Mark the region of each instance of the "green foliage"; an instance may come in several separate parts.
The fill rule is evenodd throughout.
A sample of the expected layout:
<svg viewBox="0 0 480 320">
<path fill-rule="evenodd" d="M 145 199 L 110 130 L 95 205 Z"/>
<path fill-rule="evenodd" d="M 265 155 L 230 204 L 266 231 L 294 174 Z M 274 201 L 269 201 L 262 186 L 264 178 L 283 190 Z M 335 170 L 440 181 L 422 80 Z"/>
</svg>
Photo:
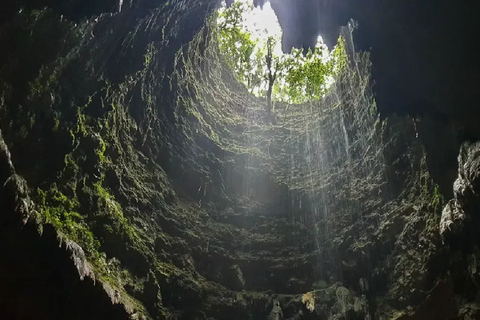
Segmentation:
<svg viewBox="0 0 480 320">
<path fill-rule="evenodd" d="M 284 90 L 287 102 L 296 103 L 300 103 L 308 101 L 319 100 L 325 93 L 327 89 L 327 78 L 333 74 L 334 65 L 331 61 L 325 62 L 323 58 L 323 49 L 322 45 L 318 44 L 314 51 L 310 49 L 304 56 L 303 50 L 294 48 L 290 55 L 285 55 L 284 66 L 286 68 Z"/>
<path fill-rule="evenodd" d="M 421 191 L 423 194 L 426 203 L 430 203 L 428 204 L 436 211 L 441 210 L 445 202 L 445 200 L 439 189 L 438 185 L 434 182 L 432 178 L 428 172 L 425 172 L 420 178 L 420 183 Z"/>
<path fill-rule="evenodd" d="M 70 239 L 81 244 L 87 253 L 91 255 L 97 255 L 100 245 L 99 241 L 95 238 L 85 222 L 84 217 L 80 214 L 78 212 L 80 204 L 76 197 L 68 198 L 65 194 L 58 190 L 57 186 L 54 182 L 47 191 L 38 188 L 34 197 L 41 209 L 43 214 L 44 222 L 53 225 L 56 229 L 64 234 Z"/>
<path fill-rule="evenodd" d="M 437 185 L 435 185 L 434 188 L 433 192 L 433 196 L 431 205 L 437 210 L 442 207 L 444 200 Z"/>
<path fill-rule="evenodd" d="M 105 156 L 105 153 L 107 146 L 106 142 L 99 136 L 98 137 L 98 146 L 94 151 L 98 158 L 98 160 L 100 164 L 109 163 L 111 162 L 110 159 Z"/>
<path fill-rule="evenodd" d="M 309 49 L 306 53 L 301 49 L 294 48 L 290 54 L 276 54 L 273 48 L 280 42 L 280 38 L 276 36 L 269 36 L 266 41 L 261 41 L 259 37 L 251 33 L 247 29 L 243 18 L 245 13 L 252 10 L 252 6 L 240 1 L 235 1 L 230 8 L 226 8 L 220 11 L 217 22 L 219 30 L 218 34 L 219 48 L 224 57 L 227 64 L 240 82 L 244 83 L 251 92 L 258 96 L 267 97 L 267 101 L 282 101 L 296 104 L 320 99 L 326 92 L 329 83 L 333 82 L 333 76 L 347 66 L 347 60 L 345 52 L 345 43 L 341 37 L 337 46 L 330 55 L 324 44 L 319 42 L 313 50 Z"/>
<path fill-rule="evenodd" d="M 252 35 L 245 31 L 242 25 L 242 14 L 247 10 L 251 10 L 253 7 L 241 2 L 234 2 L 231 7 L 225 10 L 219 14 L 219 45 L 220 49 L 224 54 L 227 65 L 233 70 L 238 79 L 244 83 L 250 83 L 250 72 L 253 68 L 253 62 L 251 58 L 257 43 L 252 39 Z"/>
<path fill-rule="evenodd" d="M 116 201 L 114 196 L 104 188 L 102 183 L 103 177 L 102 179 L 93 184 L 94 189 L 94 193 L 98 200 L 98 206 L 104 217 L 109 221 L 108 225 L 103 226 L 108 233 L 119 235 L 122 238 L 132 243 L 137 243 L 138 237 L 133 227 L 129 224 L 128 220 L 124 217 L 121 205 Z"/>
<path fill-rule="evenodd" d="M 88 133 L 87 131 L 86 120 L 86 116 L 84 112 L 85 109 L 89 106 L 92 101 L 92 97 L 89 97 L 89 99 L 86 105 L 77 108 L 77 123 L 74 131 L 72 130 L 71 129 L 70 134 L 75 142 L 75 136 L 83 137 L 86 137 Z"/>
<path fill-rule="evenodd" d="M 331 67 L 333 72 L 338 74 L 339 73 L 347 69 L 348 67 L 348 61 L 346 51 L 346 46 L 345 39 L 341 36 L 337 39 L 337 44 L 332 53 Z"/>
</svg>

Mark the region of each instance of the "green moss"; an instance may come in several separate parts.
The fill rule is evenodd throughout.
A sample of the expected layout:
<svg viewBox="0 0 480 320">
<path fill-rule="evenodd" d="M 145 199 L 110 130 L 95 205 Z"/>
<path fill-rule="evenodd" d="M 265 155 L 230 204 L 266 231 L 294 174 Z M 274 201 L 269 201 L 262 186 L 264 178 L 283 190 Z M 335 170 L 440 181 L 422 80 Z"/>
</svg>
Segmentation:
<svg viewBox="0 0 480 320">
<path fill-rule="evenodd" d="M 84 220 L 84 217 L 78 211 L 80 204 L 76 197 L 70 198 L 58 190 L 57 186 L 54 182 L 48 190 L 37 189 L 34 197 L 37 203 L 40 207 L 40 211 L 44 222 L 53 225 L 59 231 L 64 234 L 70 239 L 80 244 L 89 256 L 97 256 L 100 244 L 88 227 Z"/>
<path fill-rule="evenodd" d="M 83 137 L 87 136 L 88 132 L 87 133 L 86 120 L 86 116 L 83 112 L 83 111 L 88 105 L 91 101 L 91 96 L 89 99 L 89 103 L 86 105 L 77 109 L 77 117 L 76 132 L 74 132 L 82 137 Z"/>
<path fill-rule="evenodd" d="M 98 140 L 99 145 L 94 151 L 98 158 L 99 163 L 105 163 L 110 162 L 109 159 L 106 158 L 105 153 L 107 146 L 104 140 L 100 137 Z"/>
<path fill-rule="evenodd" d="M 436 184 L 426 168 L 426 164 L 423 164 L 424 168 L 423 169 L 424 171 L 419 180 L 420 184 L 421 191 L 423 194 L 423 198 L 428 205 L 433 208 L 435 212 L 441 210 L 445 201 L 444 197 L 440 192 L 439 186 Z"/>
<path fill-rule="evenodd" d="M 148 69 L 151 63 L 155 53 L 156 52 L 155 47 L 153 43 L 150 43 L 147 45 L 146 52 L 144 55 L 144 69 Z"/>
<path fill-rule="evenodd" d="M 69 154 L 66 154 L 64 158 L 64 163 L 66 168 L 71 168 L 75 170 L 76 171 L 78 171 L 78 166 L 75 161 L 74 162 L 73 156 L 70 152 Z"/>
<path fill-rule="evenodd" d="M 56 132 L 56 130 L 57 132 L 60 124 L 60 120 L 57 118 L 55 119 L 54 120 L 54 125 L 52 129 L 52 130 Z"/>
<path fill-rule="evenodd" d="M 33 197 L 41 216 L 40 223 L 53 225 L 58 232 L 67 238 L 79 244 L 83 249 L 88 260 L 92 264 L 97 279 L 105 283 L 121 296 L 121 300 L 133 310 L 137 310 L 147 314 L 142 304 L 130 296 L 124 287 L 134 288 L 139 292 L 143 291 L 142 279 L 137 279 L 122 267 L 119 260 L 107 261 L 106 255 L 100 252 L 101 246 L 100 240 L 105 234 L 97 232 L 98 239 L 92 232 L 92 226 L 97 218 L 104 222 L 104 230 L 108 232 L 114 237 L 118 237 L 119 241 L 140 252 L 144 252 L 145 248 L 135 231 L 123 214 L 122 208 L 113 195 L 103 186 L 104 178 L 103 174 L 100 180 L 88 186 L 88 181 L 83 178 L 83 189 L 96 199 L 96 215 L 88 216 L 81 214 L 82 206 L 76 194 L 76 189 L 72 190 L 74 195 L 70 197 L 60 190 L 55 182 L 48 188 L 39 188 L 34 192 Z M 78 166 L 72 154 L 67 154 L 65 158 L 65 166 L 74 169 L 78 174 Z M 67 184 L 61 188 L 66 188 Z"/>
<path fill-rule="evenodd" d="M 102 186 L 103 176 L 102 179 L 94 184 L 94 190 L 95 194 L 98 198 L 99 204 L 100 209 L 102 209 L 103 215 L 110 221 L 109 225 L 104 226 L 105 231 L 116 234 L 133 244 L 139 241 L 138 237 L 133 227 L 129 224 L 128 220 L 124 217 L 122 208 L 120 204 L 116 201 L 114 196 L 106 189 Z"/>
<path fill-rule="evenodd" d="M 436 184 L 434 187 L 431 205 L 436 209 L 434 210 L 438 210 L 442 208 L 444 201 L 444 199 L 439 190 L 438 186 Z"/>
</svg>

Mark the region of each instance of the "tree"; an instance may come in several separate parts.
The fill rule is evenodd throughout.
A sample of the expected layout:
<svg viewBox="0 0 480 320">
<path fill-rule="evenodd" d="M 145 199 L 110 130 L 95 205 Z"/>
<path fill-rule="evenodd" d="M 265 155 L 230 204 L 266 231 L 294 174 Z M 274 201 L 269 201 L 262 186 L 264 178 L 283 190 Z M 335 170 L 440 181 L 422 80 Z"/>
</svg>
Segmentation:
<svg viewBox="0 0 480 320">
<path fill-rule="evenodd" d="M 280 68 L 279 58 L 274 56 L 273 52 L 276 42 L 273 37 L 268 37 L 267 42 L 267 53 L 265 57 L 266 66 L 267 68 L 266 79 L 268 87 L 267 92 L 267 111 L 270 116 L 272 109 L 272 93 L 274 84 L 277 77 L 277 73 Z"/>
<path fill-rule="evenodd" d="M 332 76 L 334 68 L 334 64 L 332 60 L 328 61 L 323 57 L 324 48 L 323 44 L 318 44 L 314 50 L 310 49 L 303 55 L 303 49 L 292 49 L 292 53 L 286 57 L 286 63 L 288 70 L 285 81 L 288 85 L 287 89 L 287 93 L 292 103 L 300 103 L 308 101 L 318 100 L 326 93 L 328 77 Z"/>
<path fill-rule="evenodd" d="M 303 49 L 294 49 L 288 54 L 275 54 L 275 48 L 280 40 L 280 36 L 268 36 L 265 41 L 260 40 L 266 35 L 255 35 L 248 31 L 244 19 L 244 14 L 254 8 L 250 5 L 238 0 L 220 11 L 218 20 L 219 32 L 219 47 L 227 63 L 239 81 L 245 84 L 249 91 L 258 96 L 266 97 L 268 114 L 273 110 L 272 101 L 282 101 L 296 104 L 319 99 L 325 95 L 329 83 L 333 82 L 333 75 L 345 62 L 344 46 L 341 41 L 332 54 L 328 52 L 325 45 L 319 41 L 314 49 L 310 49 L 305 53 Z"/>
<path fill-rule="evenodd" d="M 225 58 L 227 64 L 242 83 L 248 83 L 250 80 L 250 72 L 253 67 L 251 63 L 251 57 L 255 48 L 256 44 L 251 35 L 242 28 L 242 23 L 243 19 L 242 14 L 247 10 L 251 9 L 251 7 L 245 3 L 237 1 L 233 3 L 230 7 L 220 12 L 218 21 L 219 33 L 219 47 Z"/>
</svg>

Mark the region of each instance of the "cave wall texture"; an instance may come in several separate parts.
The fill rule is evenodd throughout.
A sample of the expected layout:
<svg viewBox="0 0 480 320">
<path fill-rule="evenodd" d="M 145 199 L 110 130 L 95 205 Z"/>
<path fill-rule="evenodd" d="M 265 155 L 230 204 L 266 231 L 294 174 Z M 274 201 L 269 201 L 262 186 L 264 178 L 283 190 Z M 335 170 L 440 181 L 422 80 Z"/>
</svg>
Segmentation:
<svg viewBox="0 0 480 320">
<path fill-rule="evenodd" d="M 468 2 L 437 1 L 436 5 L 409 1 L 350 1 L 276 0 L 271 2 L 285 31 L 283 47 L 308 46 L 319 32 L 331 44 L 351 17 L 360 25 L 354 36 L 357 51 L 372 48 L 371 54 L 356 54 L 325 100 L 302 106 L 277 106 L 277 122 L 269 123 L 263 100 L 251 96 L 224 67 L 216 49 L 211 16 L 219 1 L 157 1 L 145 0 L 105 1 L 7 0 L 0 14 L 0 313 L 2 319 L 458 319 L 480 319 L 478 289 L 480 262 L 477 213 L 479 205 L 477 100 L 478 78 L 475 17 Z M 304 304 L 308 292 L 314 297 L 313 312 Z"/>
</svg>

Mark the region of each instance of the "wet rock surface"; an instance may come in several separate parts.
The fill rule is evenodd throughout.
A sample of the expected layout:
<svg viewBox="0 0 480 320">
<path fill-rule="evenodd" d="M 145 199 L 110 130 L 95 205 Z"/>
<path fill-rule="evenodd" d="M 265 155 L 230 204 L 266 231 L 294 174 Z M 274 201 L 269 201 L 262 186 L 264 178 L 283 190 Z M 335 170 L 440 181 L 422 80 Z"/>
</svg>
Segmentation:
<svg viewBox="0 0 480 320">
<path fill-rule="evenodd" d="M 367 55 L 355 55 L 355 68 L 340 75 L 325 102 L 294 107 L 277 106 L 277 122 L 272 124 L 265 111 L 265 102 L 250 95 L 221 63 L 207 18 L 214 10 L 216 1 L 206 1 L 130 2 L 118 12 L 102 5 L 74 19 L 55 8 L 14 13 L 0 26 L 0 43 L 13 49 L 0 52 L 0 142 L 1 230 L 0 273 L 0 317 L 12 319 L 278 319 L 463 319 L 478 317 L 477 288 L 480 256 L 474 231 L 478 177 L 477 144 L 463 146 L 460 158 L 461 167 L 454 200 L 441 215 L 444 200 L 431 175 L 417 120 L 406 117 L 378 118 L 370 84 L 370 66 Z M 12 39 L 23 44 L 11 47 Z"/>
<path fill-rule="evenodd" d="M 454 198 L 449 201 L 443 210 L 440 225 L 440 233 L 445 238 L 461 238 L 467 236 L 469 225 L 475 224 L 477 220 L 477 215 L 479 200 L 478 191 L 479 193 L 480 157 L 480 142 L 472 143 L 466 142 L 461 146 L 460 153 L 458 157 L 458 176 L 453 185 L 453 190 Z"/>
</svg>

